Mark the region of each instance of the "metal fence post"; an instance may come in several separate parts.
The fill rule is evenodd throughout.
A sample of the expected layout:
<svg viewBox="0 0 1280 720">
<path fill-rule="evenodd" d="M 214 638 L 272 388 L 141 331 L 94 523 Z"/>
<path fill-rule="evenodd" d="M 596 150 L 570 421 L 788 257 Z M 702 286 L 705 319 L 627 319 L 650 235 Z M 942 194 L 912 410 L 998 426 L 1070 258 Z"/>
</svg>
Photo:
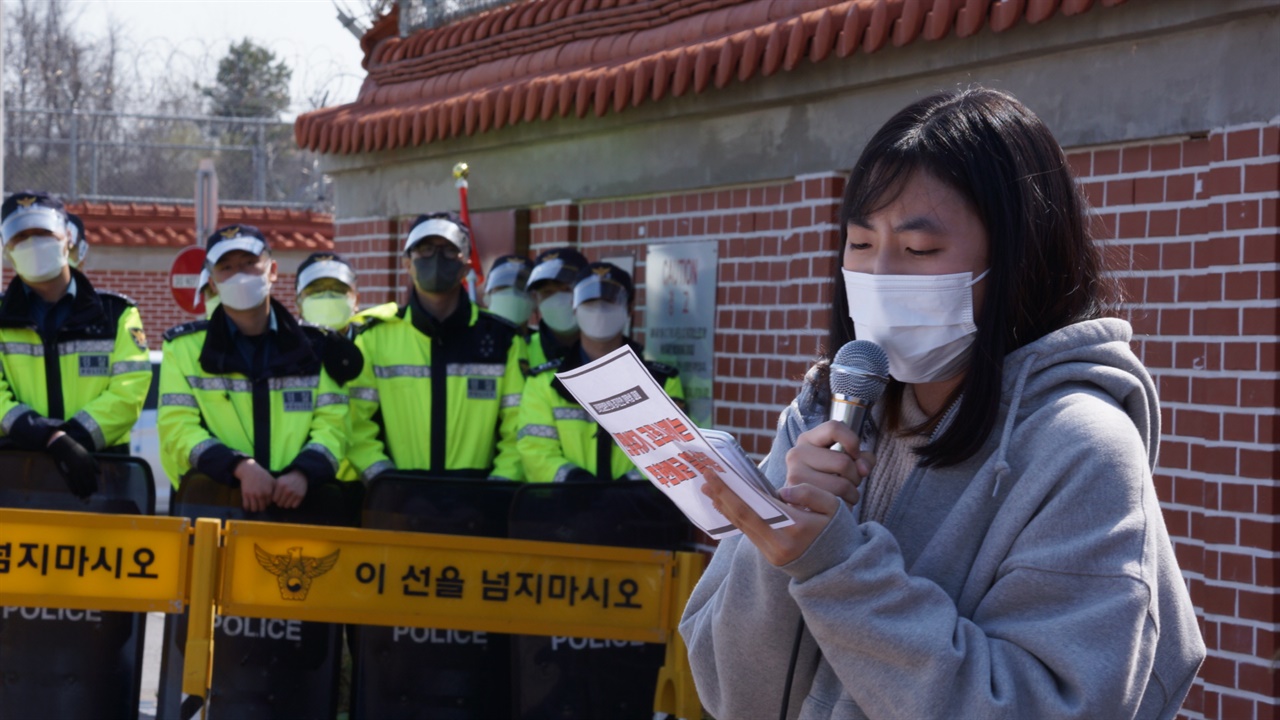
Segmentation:
<svg viewBox="0 0 1280 720">
<path fill-rule="evenodd" d="M 259 202 L 265 202 L 266 198 L 266 142 L 265 123 L 258 123 L 257 128 L 257 141 L 254 148 L 255 174 L 254 199 Z"/>
<path fill-rule="evenodd" d="M 71 126 L 69 152 L 69 197 L 73 200 L 78 199 L 78 150 L 79 116 L 77 109 L 73 107 L 71 111 Z"/>
</svg>

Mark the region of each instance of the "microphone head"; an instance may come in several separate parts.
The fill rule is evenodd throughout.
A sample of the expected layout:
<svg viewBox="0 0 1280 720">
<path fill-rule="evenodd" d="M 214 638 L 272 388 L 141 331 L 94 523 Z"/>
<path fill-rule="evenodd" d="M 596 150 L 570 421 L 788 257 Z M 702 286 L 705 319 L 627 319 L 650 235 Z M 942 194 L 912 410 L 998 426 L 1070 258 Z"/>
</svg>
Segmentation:
<svg viewBox="0 0 1280 720">
<path fill-rule="evenodd" d="M 830 385 L 832 394 L 856 398 L 870 404 L 878 400 L 888 382 L 889 362 L 886 352 L 873 342 L 866 340 L 856 340 L 845 344 L 837 353 L 830 368 Z"/>
</svg>

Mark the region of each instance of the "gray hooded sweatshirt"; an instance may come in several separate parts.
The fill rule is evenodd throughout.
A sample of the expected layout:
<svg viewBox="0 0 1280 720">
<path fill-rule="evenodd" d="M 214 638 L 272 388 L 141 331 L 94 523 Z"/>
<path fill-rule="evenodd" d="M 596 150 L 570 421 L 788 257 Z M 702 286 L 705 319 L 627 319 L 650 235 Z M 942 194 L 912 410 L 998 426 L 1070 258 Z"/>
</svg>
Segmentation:
<svg viewBox="0 0 1280 720">
<path fill-rule="evenodd" d="M 1192 605 L 1174 555 L 1150 476 L 1157 457 L 1160 417 L 1153 381 L 1128 346 L 1132 330 L 1123 320 L 1105 319 L 1071 325 L 1021 348 L 1006 358 L 1000 416 L 983 450 L 957 466 L 914 469 L 893 502 L 883 523 L 858 523 L 859 511 L 838 513 L 802 556 L 781 568 L 771 565 L 743 535 L 723 540 L 687 605 L 679 630 L 686 641 L 700 699 L 710 714 L 722 720 L 778 717 L 799 618 L 806 622 L 787 713 L 792 718 L 954 718 L 982 720 L 1001 718 L 1174 718 L 1206 653 Z M 776 486 L 785 484 L 785 455 L 802 432 L 826 420 L 809 384 L 782 414 L 773 448 L 761 467 Z"/>
</svg>

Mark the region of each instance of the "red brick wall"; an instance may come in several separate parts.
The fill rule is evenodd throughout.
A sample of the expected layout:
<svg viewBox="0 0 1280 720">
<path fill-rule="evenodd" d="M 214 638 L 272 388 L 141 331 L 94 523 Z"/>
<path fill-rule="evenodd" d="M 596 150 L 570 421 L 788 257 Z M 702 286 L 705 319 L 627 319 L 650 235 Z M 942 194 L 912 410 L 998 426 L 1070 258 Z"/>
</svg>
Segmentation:
<svg viewBox="0 0 1280 720">
<path fill-rule="evenodd" d="M 403 300 L 403 291 L 407 281 L 401 269 L 399 249 L 402 241 L 399 224 L 396 220 L 383 218 L 339 219 L 335 225 L 334 251 L 353 265 L 359 277 L 359 304 L 363 308 L 393 300 Z"/>
<path fill-rule="evenodd" d="M 1202 621 L 1209 656 L 1185 709 L 1208 718 L 1270 718 L 1277 713 L 1277 581 L 1277 423 L 1277 205 L 1280 200 L 1280 125 L 1233 127 L 1198 138 L 1079 150 L 1069 157 L 1096 212 L 1100 234 L 1111 240 L 1111 262 L 1125 282 L 1130 300 L 1128 315 L 1135 328 L 1135 349 L 1158 382 L 1162 408 L 1162 443 L 1156 483 L 1179 560 Z"/>
<path fill-rule="evenodd" d="M 816 355 L 827 328 L 832 251 L 837 242 L 836 221 L 843 180 L 839 174 L 822 174 L 782 182 L 658 197 L 572 204 L 556 203 L 533 209 L 531 220 L 531 252 L 535 254 L 550 247 L 576 242 L 591 260 L 634 252 L 636 260 L 637 311 L 634 320 L 637 339 L 643 340 L 646 247 L 651 244 L 716 240 L 719 247 L 715 349 L 714 424 L 736 434 L 747 451 L 763 456 L 772 440 L 778 412 L 794 397 L 800 380 Z"/>
</svg>

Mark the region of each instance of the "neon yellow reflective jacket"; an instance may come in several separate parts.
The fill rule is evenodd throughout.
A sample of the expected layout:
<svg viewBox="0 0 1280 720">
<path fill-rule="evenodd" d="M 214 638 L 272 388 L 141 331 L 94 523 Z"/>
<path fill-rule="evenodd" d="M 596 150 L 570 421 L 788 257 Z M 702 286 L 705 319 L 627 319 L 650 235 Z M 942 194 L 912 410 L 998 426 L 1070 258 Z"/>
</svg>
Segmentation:
<svg viewBox="0 0 1280 720">
<path fill-rule="evenodd" d="M 158 419 L 162 465 L 176 488 L 181 477 L 193 468 L 225 484 L 237 486 L 233 469 L 248 456 L 276 476 L 295 469 L 306 475 L 309 486 L 333 480 L 347 448 L 345 419 L 348 409 L 348 395 L 326 369 L 315 347 L 328 330 L 298 323 L 274 298 L 271 302 L 276 328 L 269 331 L 270 355 L 264 372 L 254 379 L 236 344 L 223 308 L 217 308 L 211 318 L 171 328 L 164 336 Z"/>
<path fill-rule="evenodd" d="M 64 422 L 60 428 L 91 452 L 128 445 L 131 430 L 138 420 L 151 380 L 151 370 L 140 313 L 130 300 L 118 294 L 96 291 L 84 275 L 72 270 L 76 291 L 66 320 L 55 337 L 43 338 L 36 329 L 29 290 L 20 278 L 14 277 L 0 305 L 0 429 L 7 436 L 16 426 L 44 418 Z"/>
<path fill-rule="evenodd" d="M 372 321 L 380 321 L 392 318 L 399 312 L 398 303 L 390 302 L 367 308 L 356 313 L 353 317 L 345 332 L 346 336 L 353 339 Z M 347 482 L 359 479 L 359 474 L 347 456 L 341 459 L 337 476 L 340 481 Z M 349 439 L 352 431 L 351 422 L 352 413 L 347 413 L 346 418 L 346 427 Z"/>
<path fill-rule="evenodd" d="M 529 376 L 535 375 L 548 368 L 548 363 L 554 363 L 560 360 L 571 348 L 559 344 L 558 340 L 552 331 L 546 326 L 544 322 L 540 322 L 538 331 L 531 334 L 528 340 L 528 365 L 530 369 Z"/>
<path fill-rule="evenodd" d="M 439 322 L 424 311 L 411 291 L 410 302 L 390 317 L 370 317 L 355 339 L 364 357 L 363 373 L 350 383 L 352 444 L 348 457 L 364 481 L 388 469 L 428 471 L 442 477 L 475 478 L 491 477 L 519 481 L 524 477 L 515 445 L 520 397 L 523 390 L 526 344 L 514 324 L 478 308 L 462 294 L 456 312 Z"/>
<path fill-rule="evenodd" d="M 558 366 L 553 363 L 528 379 L 521 405 L 518 446 L 529 482 L 563 482 L 567 480 L 592 480 L 601 481 L 644 478 L 629 457 L 608 434 L 599 432 L 599 426 L 555 378 L 555 374 L 581 366 L 580 346 L 573 346 Z M 665 390 L 684 409 L 684 390 L 676 368 L 659 362 L 645 361 L 645 366 Z M 644 349 L 628 340 L 638 355 L 642 355 Z"/>
</svg>

